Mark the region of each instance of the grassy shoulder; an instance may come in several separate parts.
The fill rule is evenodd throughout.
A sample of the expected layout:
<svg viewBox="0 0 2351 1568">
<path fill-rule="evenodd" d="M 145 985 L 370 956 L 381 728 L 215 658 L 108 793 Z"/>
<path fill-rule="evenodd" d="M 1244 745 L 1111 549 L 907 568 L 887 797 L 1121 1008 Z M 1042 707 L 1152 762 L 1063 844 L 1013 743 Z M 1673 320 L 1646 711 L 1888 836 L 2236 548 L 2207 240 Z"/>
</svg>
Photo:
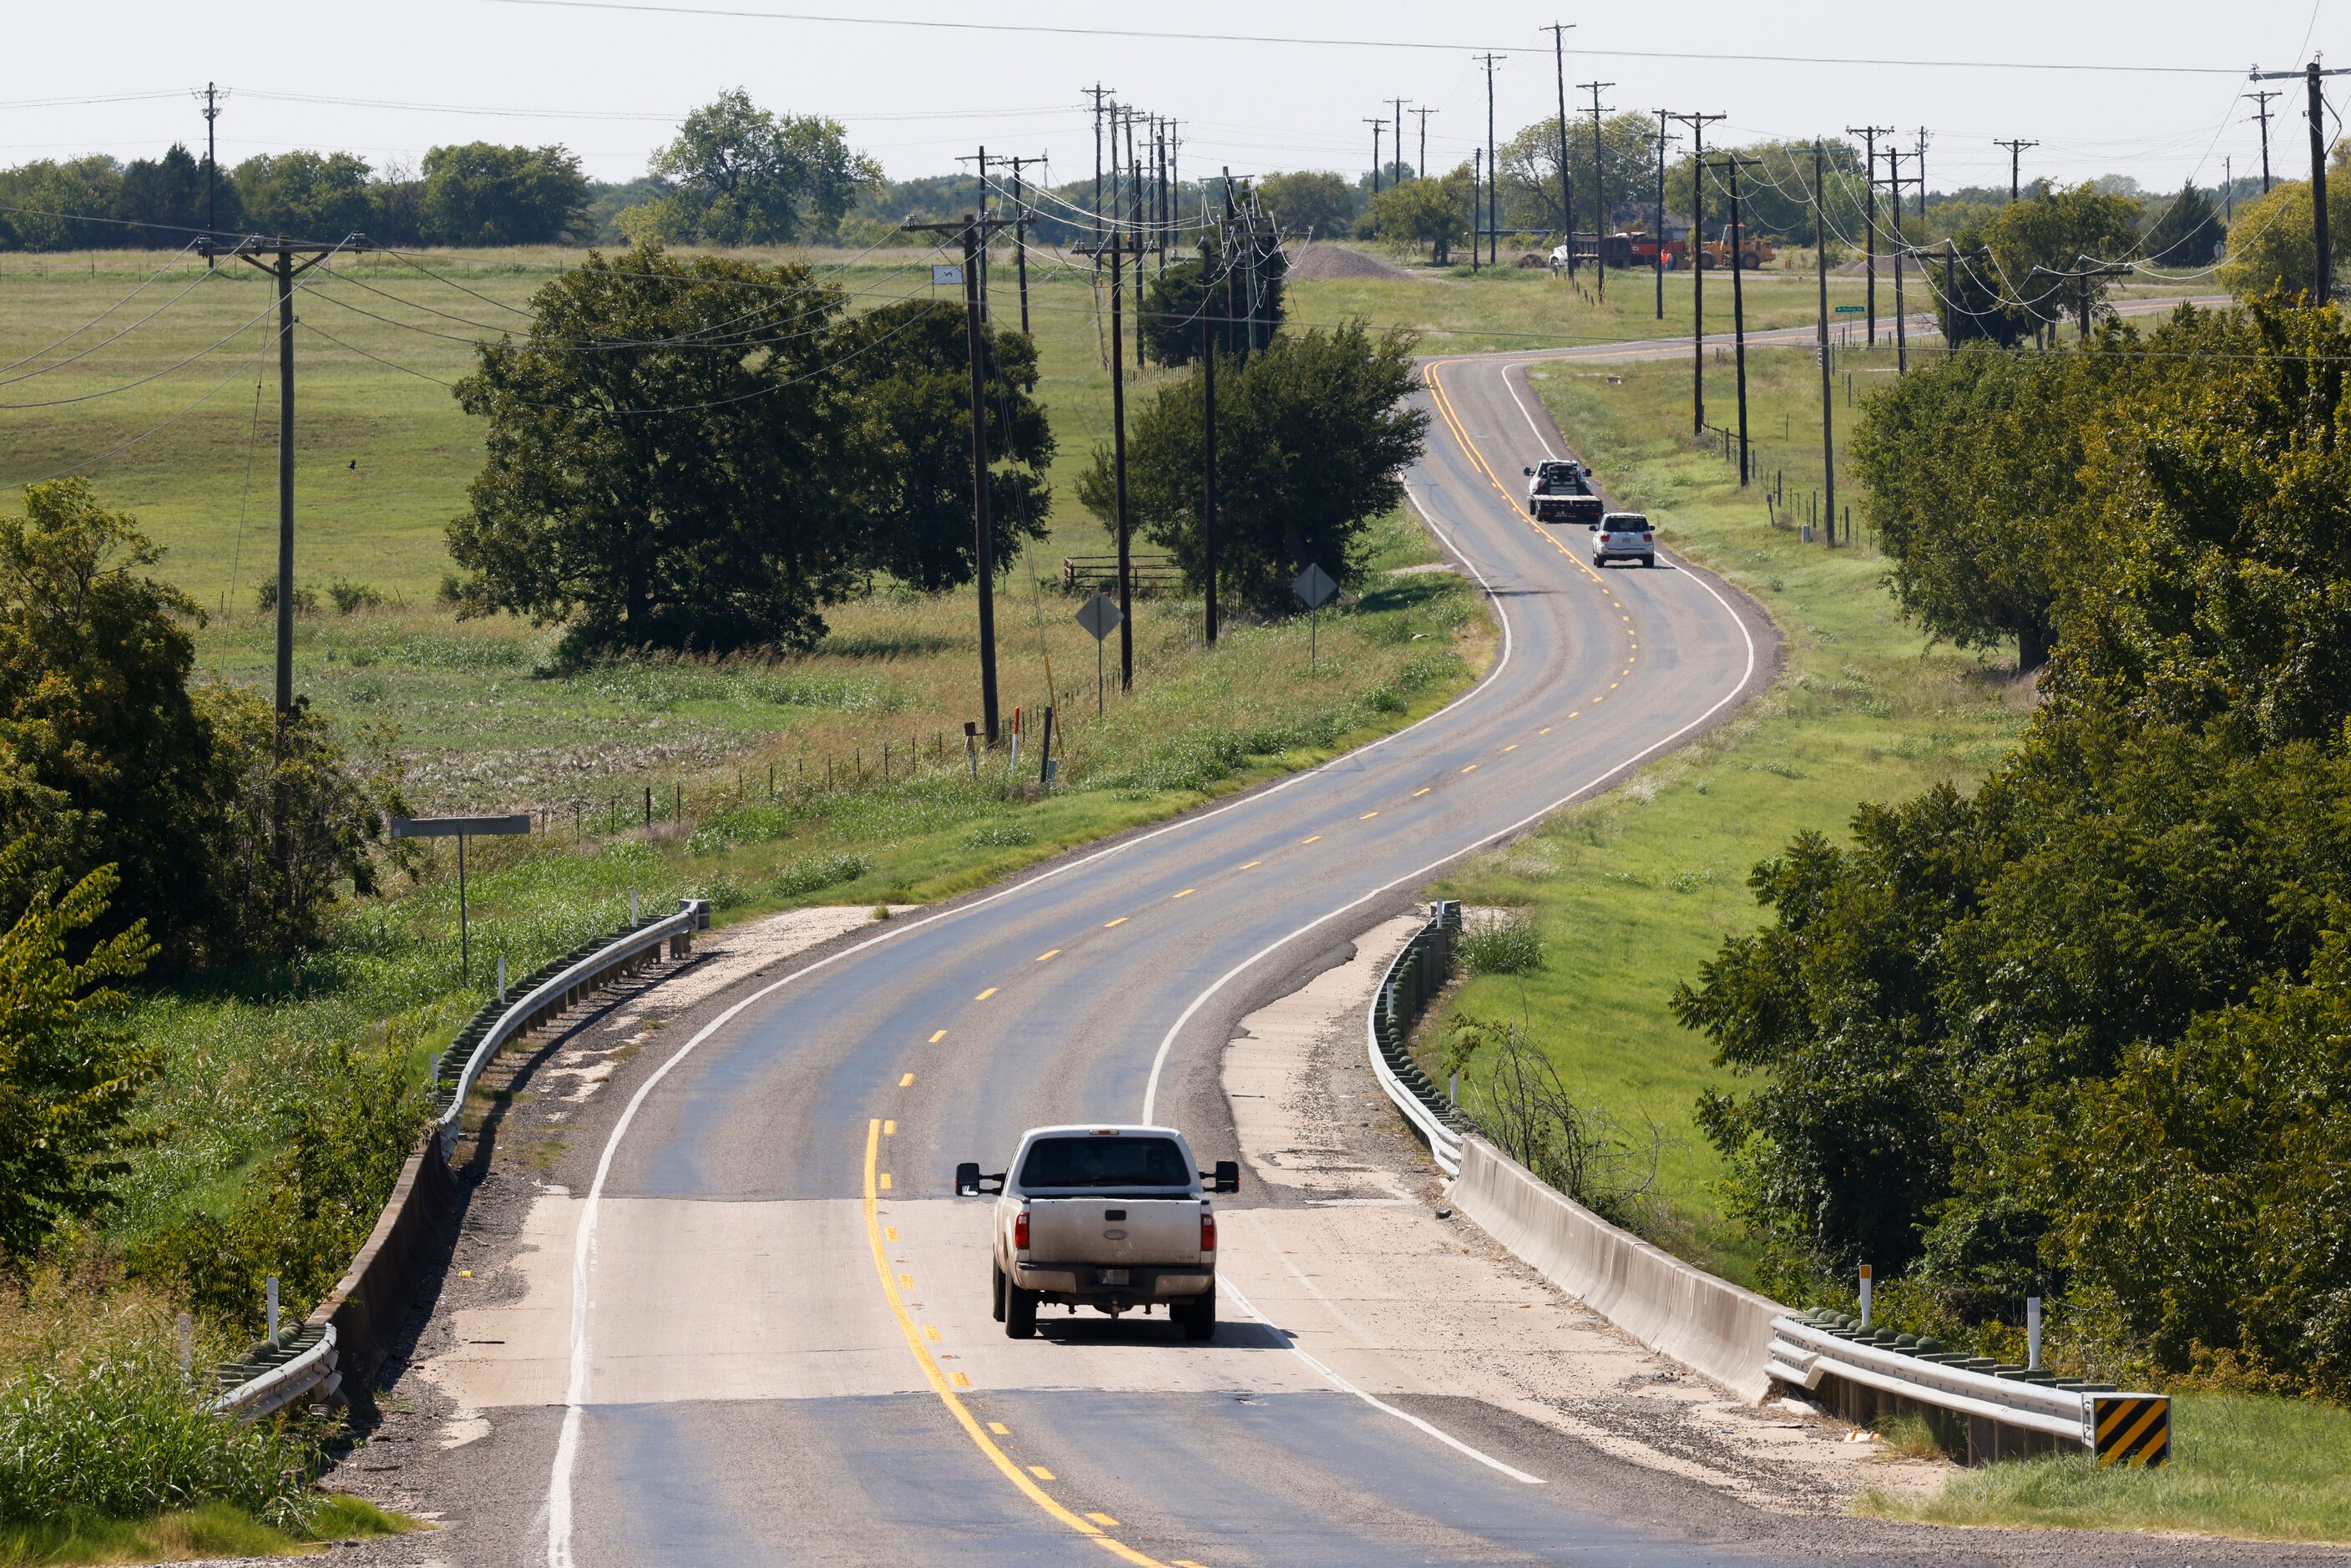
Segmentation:
<svg viewBox="0 0 2351 1568">
<path fill-rule="evenodd" d="M 232 1504 L 216 1501 L 133 1521 L 78 1517 L 36 1525 L 0 1528 L 0 1568 L 66 1568 L 69 1565 L 160 1563 L 318 1554 L 334 1544 L 405 1533 L 419 1527 L 417 1521 L 347 1493 L 321 1495 L 303 1526 L 287 1531 L 262 1522 Z"/>
<path fill-rule="evenodd" d="M 1998 665 L 1925 642 L 1900 619 L 1878 580 L 1885 563 L 1865 545 L 1830 550 L 1773 523 L 1759 485 L 1742 491 L 1717 449 L 1689 441 L 1687 367 L 1635 364 L 1588 373 L 1564 364 L 1534 371 L 1531 383 L 1620 503 L 1647 510 L 1674 549 L 1721 573 L 1767 607 L 1785 639 L 1785 670 L 1771 690 L 1708 737 L 1516 843 L 1476 859 L 1445 880 L 1443 892 L 1472 903 L 1524 908 L 1544 940 L 1546 961 L 1525 974 L 1471 978 L 1450 1001 L 1447 1016 L 1521 1023 L 1581 1104 L 1602 1113 L 1644 1166 L 1655 1129 L 1656 1175 L 1637 1209 L 1653 1239 L 1707 1268 L 1744 1283 L 1754 1280 L 1751 1247 L 1720 1203 L 1721 1158 L 1694 1123 L 1700 1092 L 1728 1084 L 1705 1041 L 1674 1021 L 1668 999 L 1728 936 L 1753 928 L 1761 916 L 1746 883 L 1750 869 L 1804 829 L 1839 835 L 1861 801 L 1907 797 L 1942 780 L 1972 784 L 2014 742 L 2031 699 Z M 1750 353 L 1750 426 L 1787 432 L 1791 499 L 1805 440 L 1818 465 L 1818 370 L 1804 350 L 1759 350 Z"/>
<path fill-rule="evenodd" d="M 1863 1493 L 1856 1511 L 1881 1517 L 1953 1525 L 2143 1530 L 2291 1542 L 2351 1542 L 2351 1410 L 2312 1402 L 2229 1393 L 2180 1393 L 2172 1396 L 2172 1462 L 2158 1469 L 2102 1469 L 2085 1457 L 2022 1461 L 1959 1472 L 1932 1497 L 1913 1500 L 1874 1490 Z"/>
</svg>

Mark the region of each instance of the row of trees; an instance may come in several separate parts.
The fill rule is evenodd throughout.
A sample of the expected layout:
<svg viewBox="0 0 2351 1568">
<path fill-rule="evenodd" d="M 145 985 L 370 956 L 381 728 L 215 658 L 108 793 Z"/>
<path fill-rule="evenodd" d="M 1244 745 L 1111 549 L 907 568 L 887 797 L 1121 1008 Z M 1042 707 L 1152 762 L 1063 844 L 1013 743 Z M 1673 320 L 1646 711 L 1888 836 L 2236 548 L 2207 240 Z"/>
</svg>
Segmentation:
<svg viewBox="0 0 2351 1568">
<path fill-rule="evenodd" d="M 461 246 L 554 243 L 578 236 L 590 191 L 575 155 L 560 146 L 532 148 L 478 142 L 433 148 L 417 173 L 395 167 L 381 174 L 355 154 L 303 151 L 257 156 L 215 172 L 176 143 L 161 159 L 123 163 L 106 156 L 33 162 L 0 173 L 0 249 L 174 248 L 209 225 L 228 235 L 254 232 L 329 240 L 363 232 L 382 244 Z"/>
<path fill-rule="evenodd" d="M 1991 635 L 2000 613 L 2037 616 L 2052 647 L 2040 706 L 2020 749 L 1971 794 L 1952 787 L 1858 812 L 1848 843 L 1802 834 L 1751 878 L 1772 923 L 1727 943 L 1675 1005 L 1750 1087 L 1708 1097 L 1701 1122 L 1731 1165 L 1736 1205 L 1770 1248 L 1775 1285 L 1802 1291 L 1864 1260 L 1909 1281 L 1923 1328 L 1995 1315 L 2029 1292 L 2062 1298 L 2074 1343 L 2115 1368 L 2235 1364 L 2289 1387 L 2351 1395 L 2351 1218 L 2338 1194 L 2351 1148 L 2351 408 L 2339 371 L 2351 341 L 2335 313 L 2265 302 L 2235 316 L 2182 310 L 2150 333 L 2109 324 L 2085 352 L 2015 358 L 1978 347 L 1915 372 L 1866 413 L 1856 452 L 1905 601 L 1938 628 Z"/>
</svg>

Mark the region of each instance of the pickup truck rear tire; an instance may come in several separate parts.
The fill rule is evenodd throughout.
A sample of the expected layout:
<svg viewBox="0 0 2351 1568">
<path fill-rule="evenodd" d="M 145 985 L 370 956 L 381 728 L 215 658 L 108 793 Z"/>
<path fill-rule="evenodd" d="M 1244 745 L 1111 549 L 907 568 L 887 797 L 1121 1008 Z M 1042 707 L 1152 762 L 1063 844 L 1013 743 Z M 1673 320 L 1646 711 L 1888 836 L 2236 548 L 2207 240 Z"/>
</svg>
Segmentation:
<svg viewBox="0 0 2351 1568">
<path fill-rule="evenodd" d="M 1217 1326 L 1217 1305 L 1214 1286 L 1187 1303 L 1180 1303 L 1170 1312 L 1176 1320 L 1189 1342 L 1205 1342 L 1213 1338 Z"/>
<path fill-rule="evenodd" d="M 1004 1288 L 1005 1303 L 1003 1316 L 1007 1336 L 1015 1339 L 1026 1339 L 1035 1336 L 1039 1296 L 1037 1292 L 1021 1288 L 1007 1280 Z"/>
<path fill-rule="evenodd" d="M 1007 1319 L 1006 1291 L 1006 1281 L 999 1267 L 992 1262 L 991 1266 L 992 1286 L 992 1308 L 994 1320 L 1002 1322 Z"/>
</svg>

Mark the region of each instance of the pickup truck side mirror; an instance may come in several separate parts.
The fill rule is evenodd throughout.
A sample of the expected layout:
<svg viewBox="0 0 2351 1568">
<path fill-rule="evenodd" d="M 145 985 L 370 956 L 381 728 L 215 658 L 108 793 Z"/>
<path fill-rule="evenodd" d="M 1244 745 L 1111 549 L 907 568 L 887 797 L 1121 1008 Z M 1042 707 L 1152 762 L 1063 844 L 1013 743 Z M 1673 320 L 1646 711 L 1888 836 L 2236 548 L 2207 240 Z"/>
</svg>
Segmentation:
<svg viewBox="0 0 2351 1568">
<path fill-rule="evenodd" d="M 1529 476 L 1532 476 L 1535 471 L 1531 466 L 1522 467 L 1522 474 Z"/>
<path fill-rule="evenodd" d="M 993 1192 L 1001 1192 L 1006 1174 L 982 1175 L 977 1162 L 964 1162 L 956 1165 L 955 1177 L 955 1194 L 959 1197 L 981 1196 Z"/>
<path fill-rule="evenodd" d="M 1587 529 L 1593 531 L 1597 531 L 1600 527 L 1600 522 L 1596 519 L 1587 523 Z"/>
<path fill-rule="evenodd" d="M 1223 1194 L 1237 1193 L 1239 1188 L 1239 1167 L 1236 1161 L 1220 1161 L 1215 1163 L 1212 1172 L 1202 1174 L 1209 1178 L 1211 1192 Z"/>
</svg>

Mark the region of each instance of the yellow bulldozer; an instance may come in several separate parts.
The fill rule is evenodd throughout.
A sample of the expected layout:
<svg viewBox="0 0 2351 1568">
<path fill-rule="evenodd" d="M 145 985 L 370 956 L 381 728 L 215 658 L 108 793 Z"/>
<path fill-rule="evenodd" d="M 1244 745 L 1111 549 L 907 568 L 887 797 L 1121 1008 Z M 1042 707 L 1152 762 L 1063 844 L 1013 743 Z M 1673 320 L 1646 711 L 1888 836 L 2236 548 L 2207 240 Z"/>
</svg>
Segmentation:
<svg viewBox="0 0 2351 1568">
<path fill-rule="evenodd" d="M 1739 254 L 1738 266 L 1747 269 L 1756 269 L 1773 259 L 1776 252 L 1767 239 L 1749 234 Z M 1729 265 L 1730 250 L 1729 240 L 1726 237 L 1704 243 L 1698 247 L 1697 264 L 1702 269 L 1712 270 Z"/>
</svg>

